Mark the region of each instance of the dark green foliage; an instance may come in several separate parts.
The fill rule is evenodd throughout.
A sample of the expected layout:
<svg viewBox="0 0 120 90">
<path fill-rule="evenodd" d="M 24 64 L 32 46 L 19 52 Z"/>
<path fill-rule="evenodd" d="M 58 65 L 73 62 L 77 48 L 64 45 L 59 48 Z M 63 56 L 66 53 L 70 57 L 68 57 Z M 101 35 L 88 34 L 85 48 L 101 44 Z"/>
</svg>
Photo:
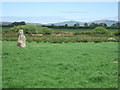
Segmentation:
<svg viewBox="0 0 120 90">
<path fill-rule="evenodd" d="M 87 27 L 88 27 L 88 23 L 85 23 L 84 26 Z"/>
<path fill-rule="evenodd" d="M 107 24 L 103 23 L 98 24 L 96 23 L 91 23 L 89 26 L 86 22 L 84 25 L 85 26 L 80 26 L 79 23 L 77 24 L 75 24 L 72 26 L 58 25 L 52 25 L 54 24 L 50 25 L 43 25 L 41 26 L 46 27 L 54 29 L 94 29 L 96 27 L 101 27 L 99 26 L 104 27 L 107 29 L 120 29 L 120 27 L 116 26 L 119 24 L 116 25 L 115 23 L 115 26 L 107 26 Z"/>
<path fill-rule="evenodd" d="M 113 24 L 112 23 L 111 27 L 120 27 L 120 22 L 118 22 Z"/>
<path fill-rule="evenodd" d="M 95 27 L 97 28 L 93 29 L 92 33 L 95 34 L 109 34 L 109 31 L 103 27 Z"/>
<path fill-rule="evenodd" d="M 116 32 L 115 31 L 114 35 L 119 36 L 120 36 L 120 31 Z"/>
<path fill-rule="evenodd" d="M 80 31 L 82 32 L 78 31 L 80 32 L 75 32 L 74 35 L 80 35 L 84 34 L 88 35 L 92 35 L 99 34 L 97 35 L 101 34 L 103 35 L 106 34 L 110 34 L 110 32 L 106 29 L 103 27 L 96 27 L 96 28 L 90 31 Z"/>
<path fill-rule="evenodd" d="M 65 27 L 68 27 L 68 24 L 65 24 Z"/>
<path fill-rule="evenodd" d="M 22 25 L 20 26 L 15 26 L 11 28 L 11 31 L 16 32 L 18 32 L 19 29 L 23 29 L 25 34 L 50 34 L 54 31 L 53 30 L 46 27 L 42 27 L 37 25 Z"/>
<path fill-rule="evenodd" d="M 96 23 L 92 23 L 88 26 L 93 27 L 98 27 L 100 25 Z"/>
<path fill-rule="evenodd" d="M 103 23 L 100 23 L 99 26 L 102 27 L 107 27 L 107 24 Z"/>
<path fill-rule="evenodd" d="M 81 24 L 78 23 L 74 24 L 74 27 L 79 27 L 80 25 Z"/>
<path fill-rule="evenodd" d="M 25 25 L 27 24 L 23 21 L 19 22 L 14 22 L 10 25 L 13 26 L 17 26 L 21 25 Z"/>
<path fill-rule="evenodd" d="M 2 27 L 11 27 L 16 26 L 25 25 L 27 24 L 23 21 L 19 22 L 12 22 L 14 23 L 8 22 L 3 22 L 0 26 L 2 25 Z"/>
</svg>

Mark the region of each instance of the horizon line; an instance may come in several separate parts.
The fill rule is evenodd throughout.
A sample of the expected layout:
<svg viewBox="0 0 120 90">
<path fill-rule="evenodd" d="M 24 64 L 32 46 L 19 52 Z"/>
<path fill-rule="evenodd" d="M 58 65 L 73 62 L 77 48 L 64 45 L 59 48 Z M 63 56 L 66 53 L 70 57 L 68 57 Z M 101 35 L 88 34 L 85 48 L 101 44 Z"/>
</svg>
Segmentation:
<svg viewBox="0 0 120 90">
<path fill-rule="evenodd" d="M 86 21 L 82 21 L 82 22 L 75 20 L 69 20 L 57 22 L 52 22 L 54 23 L 50 22 L 52 23 L 46 23 L 34 22 L 28 22 L 24 20 L 11 21 L 0 21 L 3 22 L 19 22 L 24 21 L 26 23 L 33 23 L 46 24 L 53 24 L 60 23 L 64 22 L 73 21 L 80 23 L 92 23 L 93 21 L 93 23 L 97 21 L 105 21 L 103 20 L 108 21 L 106 20 L 111 21 L 119 22 L 119 20 L 115 20 L 105 19 L 100 19 L 98 20 Z"/>
</svg>

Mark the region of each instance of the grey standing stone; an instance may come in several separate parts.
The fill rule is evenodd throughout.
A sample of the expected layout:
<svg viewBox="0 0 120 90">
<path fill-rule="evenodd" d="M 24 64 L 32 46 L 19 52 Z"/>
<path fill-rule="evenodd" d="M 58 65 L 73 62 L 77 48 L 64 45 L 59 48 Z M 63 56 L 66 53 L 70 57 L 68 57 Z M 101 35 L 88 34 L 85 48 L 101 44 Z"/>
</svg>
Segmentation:
<svg viewBox="0 0 120 90">
<path fill-rule="evenodd" d="M 17 46 L 20 47 L 26 47 L 26 38 L 24 34 L 22 29 L 20 29 L 19 32 L 18 42 Z"/>
</svg>

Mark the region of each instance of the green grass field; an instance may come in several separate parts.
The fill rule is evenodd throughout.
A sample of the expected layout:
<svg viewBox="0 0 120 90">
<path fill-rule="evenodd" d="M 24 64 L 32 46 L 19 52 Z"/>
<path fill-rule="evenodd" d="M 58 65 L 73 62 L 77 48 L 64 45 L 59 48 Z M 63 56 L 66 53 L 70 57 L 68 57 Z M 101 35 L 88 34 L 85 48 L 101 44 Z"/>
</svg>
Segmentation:
<svg viewBox="0 0 120 90">
<path fill-rule="evenodd" d="M 0 40 L 0 90 L 2 87 L 2 42 Z"/>
<path fill-rule="evenodd" d="M 56 31 L 62 31 L 69 32 L 73 32 L 86 31 L 91 31 L 93 29 L 52 29 Z"/>
<path fill-rule="evenodd" d="M 60 31 L 71 32 L 75 32 L 86 31 L 90 31 L 94 29 L 52 29 L 58 31 Z M 113 32 L 118 32 L 118 29 L 108 29 L 109 31 L 115 33 Z"/>
<path fill-rule="evenodd" d="M 27 48 L 20 48 L 16 46 L 17 42 L 11 41 L 3 41 L 3 57 L 2 61 L 3 69 L 2 67 L 3 77 L 3 88 L 117 88 L 118 86 L 118 63 L 116 63 L 118 60 L 118 43 L 116 42 L 110 42 L 92 43 L 94 42 L 88 43 L 60 43 L 62 44 L 54 43 L 35 43 L 37 42 L 27 43 Z"/>
<path fill-rule="evenodd" d="M 59 31 L 72 32 L 87 31 L 91 31 L 93 29 L 54 29 L 52 30 Z M 107 29 L 111 32 L 118 32 L 118 29 Z M 10 30 L 10 28 L 8 27 L 2 27 L 2 30 Z"/>
<path fill-rule="evenodd" d="M 0 26 L 0 90 L 2 87 L 2 40 L 1 42 L 2 34 L 2 28 Z"/>
</svg>

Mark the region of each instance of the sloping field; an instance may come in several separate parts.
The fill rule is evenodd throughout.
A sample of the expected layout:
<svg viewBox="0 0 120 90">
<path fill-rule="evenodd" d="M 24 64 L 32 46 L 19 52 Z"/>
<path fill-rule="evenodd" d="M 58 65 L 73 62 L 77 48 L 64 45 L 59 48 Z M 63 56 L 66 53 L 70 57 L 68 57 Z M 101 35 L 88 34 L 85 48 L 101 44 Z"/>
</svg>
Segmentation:
<svg viewBox="0 0 120 90">
<path fill-rule="evenodd" d="M 3 74 L 3 88 L 113 88 L 118 87 L 118 46 L 117 42 L 112 42 L 92 43 L 63 43 L 59 44 L 55 43 L 35 43 L 37 42 L 27 43 L 27 48 L 22 48 L 16 47 L 17 43 L 13 41 L 3 41 L 3 60 L 2 58 L 3 68 L 2 70 Z"/>
</svg>

